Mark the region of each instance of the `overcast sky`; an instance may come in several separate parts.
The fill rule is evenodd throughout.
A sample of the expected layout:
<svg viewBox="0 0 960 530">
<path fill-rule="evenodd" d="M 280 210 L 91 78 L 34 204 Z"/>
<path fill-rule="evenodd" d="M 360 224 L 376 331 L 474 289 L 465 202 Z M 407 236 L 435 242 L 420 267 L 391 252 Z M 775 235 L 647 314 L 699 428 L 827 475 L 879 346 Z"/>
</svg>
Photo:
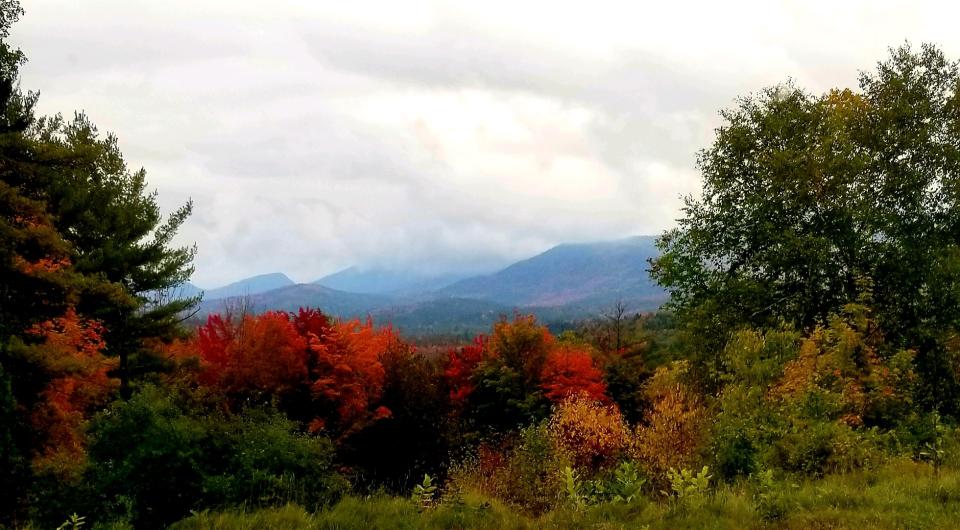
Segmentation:
<svg viewBox="0 0 960 530">
<path fill-rule="evenodd" d="M 282 271 L 304 282 L 351 265 L 480 270 L 528 256 L 562 242 L 599 240 L 659 232 L 675 223 L 682 195 L 699 190 L 694 154 L 710 142 L 720 111 L 739 96 L 790 78 L 814 92 L 855 84 L 857 70 L 872 68 L 892 44 L 936 42 L 952 57 L 960 57 L 957 8 L 914 1 L 701 2 L 443 2 L 124 0 L 22 0 L 27 12 L 11 36 L 31 59 L 23 72 L 23 87 L 41 91 L 40 113 L 85 111 L 102 130 L 115 132 L 131 167 L 145 167 L 166 211 L 192 196 L 196 209 L 178 239 L 200 246 L 194 283 L 211 287 L 257 273 Z"/>
</svg>

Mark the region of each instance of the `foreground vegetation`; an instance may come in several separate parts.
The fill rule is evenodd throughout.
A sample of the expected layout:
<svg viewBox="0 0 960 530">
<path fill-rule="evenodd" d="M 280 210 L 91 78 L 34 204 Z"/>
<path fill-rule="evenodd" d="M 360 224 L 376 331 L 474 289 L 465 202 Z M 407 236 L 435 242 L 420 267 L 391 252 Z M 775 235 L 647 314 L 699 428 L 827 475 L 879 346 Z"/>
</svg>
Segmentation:
<svg viewBox="0 0 960 530">
<path fill-rule="evenodd" d="M 788 479 L 771 481 L 762 485 L 749 481 L 715 487 L 695 498 L 662 500 L 641 499 L 629 504 L 604 504 L 579 508 L 563 507 L 538 517 L 524 515 L 494 499 L 468 493 L 459 499 L 445 499 L 434 507 L 422 509 L 408 499 L 379 496 L 345 499 L 330 509 L 312 514 L 295 505 L 249 512 L 203 512 L 177 523 L 173 529 L 196 530 L 275 528 L 286 529 L 444 528 L 517 529 L 554 528 L 663 528 L 743 529 L 772 527 L 800 529 L 821 528 L 853 529 L 872 528 L 956 528 L 960 521 L 960 470 L 944 469 L 938 476 L 930 467 L 908 461 L 896 461 L 873 470 L 831 476 L 821 480 Z"/>
<path fill-rule="evenodd" d="M 141 171 L 129 171 L 112 136 L 102 137 L 87 119 L 38 118 L 32 111 L 38 96 L 20 91 L 17 72 L 26 57 L 3 41 L 0 52 L 0 490 L 0 524 L 10 527 L 113 528 L 527 528 L 628 527 L 945 528 L 960 524 L 960 71 L 934 46 L 898 48 L 853 90 L 835 90 L 818 97 L 786 84 L 740 101 L 699 161 L 705 182 L 701 197 L 689 199 L 679 226 L 659 239 L 662 255 L 651 263 L 653 276 L 671 291 L 671 302 L 657 315 L 630 315 L 622 311 L 556 335 L 530 315 L 504 316 L 472 341 L 425 353 L 397 330 L 368 320 L 342 320 L 312 309 L 212 315 L 200 326 L 181 325 L 198 300 L 173 296 L 191 274 L 194 249 L 170 244 L 193 207 L 189 203 L 164 219 Z M 0 0 L 0 39 L 22 10 L 14 0 Z"/>
</svg>

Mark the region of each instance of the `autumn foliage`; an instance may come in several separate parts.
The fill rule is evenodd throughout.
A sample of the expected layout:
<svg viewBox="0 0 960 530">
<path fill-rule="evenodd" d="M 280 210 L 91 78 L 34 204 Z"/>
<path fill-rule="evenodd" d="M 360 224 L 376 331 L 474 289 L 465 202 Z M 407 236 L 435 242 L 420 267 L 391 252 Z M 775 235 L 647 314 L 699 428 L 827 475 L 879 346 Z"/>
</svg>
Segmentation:
<svg viewBox="0 0 960 530">
<path fill-rule="evenodd" d="M 473 372 L 480 363 L 489 353 L 484 335 L 480 335 L 475 338 L 472 344 L 450 350 L 444 374 L 447 380 L 447 384 L 450 389 L 450 398 L 453 403 L 460 404 L 474 391 L 474 385 L 471 380 Z"/>
<path fill-rule="evenodd" d="M 646 387 L 653 404 L 645 422 L 636 427 L 633 456 L 655 475 L 661 475 L 671 468 L 683 468 L 692 465 L 707 439 L 707 428 L 708 412 L 700 395 L 681 381 L 687 370 L 686 362 L 659 368 Z"/>
<path fill-rule="evenodd" d="M 310 430 L 317 431 L 325 428 L 344 433 L 369 420 L 383 419 L 390 416 L 390 410 L 377 404 L 383 388 L 385 373 L 381 357 L 401 338 L 390 328 L 376 328 L 371 320 L 331 320 L 316 309 L 302 309 L 297 313 L 269 312 L 232 319 L 212 314 L 205 325 L 199 328 L 195 341 L 201 364 L 201 384 L 218 388 L 229 395 L 270 397 L 282 400 L 292 394 L 309 394 L 311 401 Z"/>
<path fill-rule="evenodd" d="M 84 426 L 91 412 L 104 403 L 116 387 L 116 383 L 107 373 L 116 367 L 116 360 L 104 357 L 103 327 L 99 322 L 81 317 L 72 307 L 62 316 L 33 326 L 28 332 L 38 340 L 32 351 L 51 378 L 41 392 L 41 398 L 32 412 L 32 423 L 43 438 L 43 443 L 34 460 L 34 467 L 58 473 L 69 473 L 82 464 L 85 447 Z"/>
<path fill-rule="evenodd" d="M 513 320 L 502 319 L 494 324 L 491 336 L 477 336 L 472 343 L 449 352 L 445 372 L 451 399 L 455 404 L 462 404 L 474 391 L 478 383 L 477 378 L 481 367 L 495 363 L 516 376 L 518 382 L 530 391 L 540 391 L 551 403 L 558 403 L 571 396 L 585 394 L 591 399 L 605 402 L 609 401 L 603 376 L 593 353 L 588 347 L 568 345 L 558 341 L 545 326 L 540 325 L 532 315 L 516 315 Z"/>
<path fill-rule="evenodd" d="M 603 380 L 603 374 L 597 367 L 593 357 L 590 352 L 585 350 L 566 346 L 561 346 L 554 349 L 548 354 L 541 376 L 541 385 L 547 398 L 552 402 L 557 403 L 573 396 L 583 396 L 596 401 L 609 402 L 606 386 Z"/>
<path fill-rule="evenodd" d="M 630 447 L 632 433 L 615 405 L 604 404 L 597 401 L 587 394 L 583 393 L 565 398 L 555 409 L 548 423 L 548 430 L 550 438 L 556 446 L 559 453 L 576 468 L 594 471 L 616 463 Z"/>
<path fill-rule="evenodd" d="M 333 419 L 341 426 L 349 426 L 363 419 L 376 403 L 382 391 L 384 382 L 384 368 L 381 357 L 394 341 L 400 341 L 399 337 L 389 328 L 376 329 L 371 321 L 350 320 L 335 323 L 325 337 L 311 337 L 310 351 L 315 363 L 311 375 L 311 392 L 318 400 L 330 405 L 333 413 L 332 417 L 318 417 L 312 428 L 322 428 L 329 419 Z M 378 407 L 371 411 L 375 418 L 383 418 L 389 415 L 388 410 Z"/>
</svg>

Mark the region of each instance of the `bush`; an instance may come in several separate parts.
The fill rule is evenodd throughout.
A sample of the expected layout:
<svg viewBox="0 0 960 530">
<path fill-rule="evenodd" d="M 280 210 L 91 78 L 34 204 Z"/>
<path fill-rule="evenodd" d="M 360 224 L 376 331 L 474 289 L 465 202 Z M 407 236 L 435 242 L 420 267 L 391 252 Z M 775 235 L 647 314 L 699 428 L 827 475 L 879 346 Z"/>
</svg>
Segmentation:
<svg viewBox="0 0 960 530">
<path fill-rule="evenodd" d="M 796 426 L 792 431 L 776 442 L 773 449 L 771 464 L 788 471 L 800 473 L 814 477 L 821 477 L 829 473 L 843 473 L 870 466 L 880 460 L 883 454 L 873 439 L 864 432 L 857 432 L 845 424 L 833 422 L 813 422 Z"/>
<path fill-rule="evenodd" d="M 138 528 L 160 527 L 184 516 L 192 509 L 243 504 L 258 506 L 296 502 L 308 507 L 315 507 L 336 501 L 347 485 L 331 468 L 333 449 L 328 440 L 299 433 L 294 424 L 275 412 L 258 410 L 249 411 L 246 416 L 227 415 L 192 403 L 185 395 L 167 394 L 149 386 L 126 402 L 117 402 L 95 420 L 92 429 L 91 461 L 88 480 L 97 502 L 108 511 L 125 508 Z M 102 507 L 85 513 L 103 512 Z"/>
<path fill-rule="evenodd" d="M 559 453 L 577 469 L 591 473 L 614 464 L 619 460 L 628 448 L 631 440 L 631 434 L 618 409 L 612 405 L 604 405 L 584 395 L 568 398 L 556 407 L 547 425 L 548 435 Z"/>
<path fill-rule="evenodd" d="M 646 423 L 638 427 L 632 456 L 643 464 L 652 476 L 661 476 L 671 467 L 687 467 L 695 461 L 706 440 L 706 409 L 700 398 L 679 381 L 687 370 L 682 364 L 667 368 L 660 368 L 648 383 L 648 392 L 654 401 L 653 407 L 648 415 Z"/>
<path fill-rule="evenodd" d="M 463 463 L 451 472 L 452 487 L 462 491 L 474 491 L 498 499 L 535 515 L 543 513 L 554 507 L 562 496 L 563 486 L 559 472 L 566 463 L 556 452 L 545 423 L 524 428 L 515 437 L 496 444 L 482 444 L 475 457 Z"/>
</svg>

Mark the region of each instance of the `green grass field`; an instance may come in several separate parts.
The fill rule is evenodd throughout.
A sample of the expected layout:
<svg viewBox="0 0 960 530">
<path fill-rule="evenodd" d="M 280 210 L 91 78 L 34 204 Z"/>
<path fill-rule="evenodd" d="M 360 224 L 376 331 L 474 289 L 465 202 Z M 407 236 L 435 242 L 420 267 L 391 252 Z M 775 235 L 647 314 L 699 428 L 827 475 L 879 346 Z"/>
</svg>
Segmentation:
<svg viewBox="0 0 960 530">
<path fill-rule="evenodd" d="M 490 499 L 469 492 L 458 500 L 440 502 L 437 506 L 422 511 L 409 499 L 383 496 L 364 498 L 349 497 L 327 510 L 312 514 L 295 505 L 246 513 L 241 511 L 203 512 L 173 525 L 176 530 L 305 529 L 455 529 L 459 528 L 498 529 L 648 528 L 653 529 L 695 528 L 702 529 L 786 528 L 795 529 L 883 529 L 960 528 L 960 470 L 951 468 L 935 473 L 929 465 L 907 461 L 893 461 L 879 469 L 798 482 L 780 479 L 763 493 L 747 483 L 717 486 L 704 497 L 681 501 L 647 497 L 629 506 L 609 504 L 574 509 L 570 508 L 557 509 L 535 518 Z"/>
</svg>

